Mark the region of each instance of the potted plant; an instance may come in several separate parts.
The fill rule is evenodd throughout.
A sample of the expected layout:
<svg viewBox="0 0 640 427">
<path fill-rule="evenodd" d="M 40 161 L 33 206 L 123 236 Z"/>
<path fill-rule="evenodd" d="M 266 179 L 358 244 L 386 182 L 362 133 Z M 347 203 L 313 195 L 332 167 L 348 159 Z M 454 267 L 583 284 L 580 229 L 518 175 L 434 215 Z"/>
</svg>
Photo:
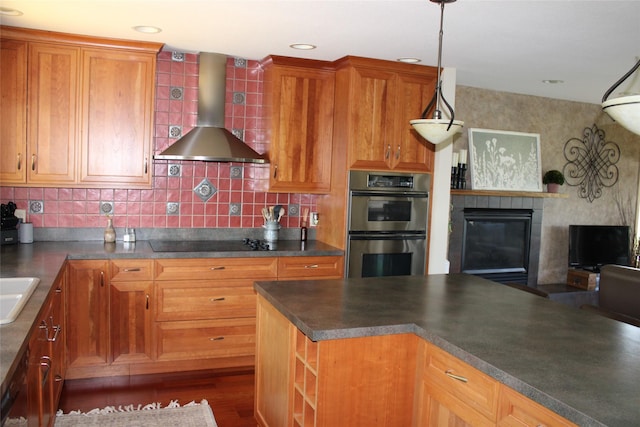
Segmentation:
<svg viewBox="0 0 640 427">
<path fill-rule="evenodd" d="M 547 185 L 547 191 L 550 193 L 557 193 L 559 186 L 564 184 L 565 180 L 564 175 L 560 171 L 556 170 L 549 170 L 544 174 L 543 179 L 543 184 Z"/>
</svg>

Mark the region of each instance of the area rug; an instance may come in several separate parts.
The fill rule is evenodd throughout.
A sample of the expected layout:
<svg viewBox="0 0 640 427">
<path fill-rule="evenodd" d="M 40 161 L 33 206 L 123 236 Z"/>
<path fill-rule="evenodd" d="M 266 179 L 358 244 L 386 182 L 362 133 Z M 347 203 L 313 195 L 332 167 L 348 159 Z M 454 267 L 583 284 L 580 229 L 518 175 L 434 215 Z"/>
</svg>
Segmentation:
<svg viewBox="0 0 640 427">
<path fill-rule="evenodd" d="M 171 401 L 169 405 L 163 408 L 159 403 L 153 403 L 148 405 L 109 407 L 102 409 L 95 409 L 85 413 L 75 411 L 65 414 L 61 411 L 57 413 L 54 426 L 59 427 L 138 427 L 174 426 L 187 427 L 217 427 L 213 413 L 207 401 L 203 400 L 199 403 L 192 402 L 181 407 L 177 401 Z"/>
</svg>

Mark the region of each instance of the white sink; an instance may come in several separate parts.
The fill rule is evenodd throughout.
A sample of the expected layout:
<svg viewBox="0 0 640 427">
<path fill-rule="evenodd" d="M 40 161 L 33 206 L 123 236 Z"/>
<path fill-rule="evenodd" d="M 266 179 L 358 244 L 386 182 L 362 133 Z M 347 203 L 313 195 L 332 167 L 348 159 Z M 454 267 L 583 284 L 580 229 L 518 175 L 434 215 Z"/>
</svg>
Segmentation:
<svg viewBox="0 0 640 427">
<path fill-rule="evenodd" d="M 30 277 L 20 277 L 16 278 L 0 278 L 0 324 L 12 323 L 18 316 L 22 310 L 40 281 L 40 278 Z"/>
</svg>

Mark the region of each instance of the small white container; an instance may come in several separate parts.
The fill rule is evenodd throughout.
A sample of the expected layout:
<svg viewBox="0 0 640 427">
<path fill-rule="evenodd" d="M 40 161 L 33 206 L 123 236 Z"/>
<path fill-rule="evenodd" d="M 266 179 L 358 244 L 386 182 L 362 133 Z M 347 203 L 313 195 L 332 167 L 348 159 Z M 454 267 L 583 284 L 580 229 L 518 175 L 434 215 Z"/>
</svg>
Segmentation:
<svg viewBox="0 0 640 427">
<path fill-rule="evenodd" d="M 31 223 L 21 223 L 19 226 L 18 230 L 18 234 L 19 242 L 21 243 L 30 244 L 28 243 L 33 243 L 33 224 Z"/>
</svg>

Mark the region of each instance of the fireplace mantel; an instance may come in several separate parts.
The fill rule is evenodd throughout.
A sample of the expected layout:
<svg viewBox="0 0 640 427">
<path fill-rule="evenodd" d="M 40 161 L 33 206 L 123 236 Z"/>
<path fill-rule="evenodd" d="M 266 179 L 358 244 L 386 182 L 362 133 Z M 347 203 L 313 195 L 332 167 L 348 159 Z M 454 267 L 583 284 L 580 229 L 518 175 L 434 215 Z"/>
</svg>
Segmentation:
<svg viewBox="0 0 640 427">
<path fill-rule="evenodd" d="M 521 197 L 544 198 L 568 198 L 569 194 L 559 193 L 535 192 L 515 191 L 484 190 L 472 190 L 466 189 L 462 190 L 458 189 L 451 189 L 451 195 L 489 196 L 510 197 Z"/>
</svg>

